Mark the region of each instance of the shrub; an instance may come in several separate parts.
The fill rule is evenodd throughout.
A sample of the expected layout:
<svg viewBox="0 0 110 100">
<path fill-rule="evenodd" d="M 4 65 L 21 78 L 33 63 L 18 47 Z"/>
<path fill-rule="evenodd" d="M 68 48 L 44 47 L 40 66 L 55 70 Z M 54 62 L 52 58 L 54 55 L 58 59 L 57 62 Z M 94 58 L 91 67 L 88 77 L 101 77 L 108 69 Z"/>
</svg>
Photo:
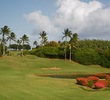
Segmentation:
<svg viewBox="0 0 110 100">
<path fill-rule="evenodd" d="M 34 50 L 33 54 L 34 54 L 40 57 L 47 57 L 52 58 L 56 58 L 58 52 L 56 47 L 52 47 L 46 46 L 45 47 L 41 47 L 36 49 L 37 50 Z"/>
<path fill-rule="evenodd" d="M 107 82 L 107 86 L 110 87 L 110 76 L 107 80 L 106 78 Z"/>
<path fill-rule="evenodd" d="M 86 78 L 76 78 L 77 84 L 85 86 L 88 86 L 88 79 Z"/>
<path fill-rule="evenodd" d="M 98 77 L 94 76 L 90 76 L 87 78 L 76 78 L 77 84 L 90 87 L 90 88 L 95 89 L 102 89 L 108 87 L 110 87 L 110 76 L 108 77 L 106 78 L 108 79 L 99 79 Z M 100 75 L 108 76 L 108 74 L 97 74 Z"/>
<path fill-rule="evenodd" d="M 74 57 L 73 55 L 74 59 L 75 60 L 80 63 L 85 65 L 98 64 L 99 64 L 100 58 L 99 54 L 94 50 L 92 49 L 78 49 L 80 50 L 76 50 L 74 53 Z"/>
<path fill-rule="evenodd" d="M 107 68 L 110 68 L 110 58 L 104 55 L 101 55 L 100 60 L 100 65 Z"/>
<path fill-rule="evenodd" d="M 94 84 L 94 88 L 99 89 L 100 89 L 104 88 L 108 86 L 108 84 L 107 80 L 100 80 Z"/>
<path fill-rule="evenodd" d="M 88 80 L 88 87 L 92 88 L 94 84 L 93 80 L 89 79 Z"/>
<path fill-rule="evenodd" d="M 88 80 L 92 80 L 93 82 L 94 83 L 95 83 L 100 80 L 99 79 L 99 78 L 95 76 L 90 76 L 89 75 Z"/>
<path fill-rule="evenodd" d="M 98 82 L 94 84 L 94 86 L 96 89 L 100 89 L 105 88 L 105 85 L 99 82 Z"/>
<path fill-rule="evenodd" d="M 110 76 L 107 74 L 97 74 L 96 77 L 99 77 L 101 79 L 105 79 Z"/>
</svg>

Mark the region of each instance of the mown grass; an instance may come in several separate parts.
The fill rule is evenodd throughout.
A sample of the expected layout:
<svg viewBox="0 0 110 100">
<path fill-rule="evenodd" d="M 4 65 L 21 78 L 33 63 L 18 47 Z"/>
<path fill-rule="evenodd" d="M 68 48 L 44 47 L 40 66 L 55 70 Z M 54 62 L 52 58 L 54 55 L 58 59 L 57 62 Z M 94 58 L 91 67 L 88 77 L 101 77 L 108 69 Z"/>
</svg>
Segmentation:
<svg viewBox="0 0 110 100">
<path fill-rule="evenodd" d="M 2 58 L 0 58 L 0 100 L 82 100 L 99 100 L 97 99 L 104 100 L 108 100 L 110 96 L 110 92 L 109 90 L 103 91 L 87 91 L 83 89 L 78 85 L 76 83 L 75 79 L 68 79 L 62 78 L 64 79 L 59 78 L 41 77 L 36 76 L 35 74 L 73 74 L 73 73 L 77 74 L 81 74 L 90 73 L 90 74 L 95 73 L 110 73 L 110 69 L 104 68 L 101 67 L 97 65 L 87 66 L 81 65 L 77 63 L 73 62 L 66 61 L 57 59 L 51 59 L 41 58 L 34 56 L 27 56 L 23 57 L 17 56 L 6 56 Z M 55 70 L 49 69 L 54 67 L 58 68 L 62 68 L 59 70 Z M 43 68 L 48 68 L 46 69 L 41 69 Z"/>
</svg>

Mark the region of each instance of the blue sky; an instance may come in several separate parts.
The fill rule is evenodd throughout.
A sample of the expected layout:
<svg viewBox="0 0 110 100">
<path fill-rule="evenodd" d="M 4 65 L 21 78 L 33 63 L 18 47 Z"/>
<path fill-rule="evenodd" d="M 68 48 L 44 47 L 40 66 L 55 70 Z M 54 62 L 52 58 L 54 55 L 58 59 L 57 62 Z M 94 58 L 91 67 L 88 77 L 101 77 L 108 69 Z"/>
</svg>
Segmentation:
<svg viewBox="0 0 110 100">
<path fill-rule="evenodd" d="M 0 17 L 0 27 L 4 27 L 2 26 L 7 25 L 14 31 L 15 30 L 17 32 L 22 32 L 23 35 L 24 33 L 27 34 L 24 32 L 27 32 L 27 30 L 31 32 L 32 31 L 27 29 L 30 27 L 32 28 L 30 24 L 29 26 L 29 22 L 28 24 L 27 21 L 24 17 L 24 14 L 27 14 L 34 11 L 39 10 L 44 11 L 42 12 L 46 15 L 50 15 L 51 13 L 54 9 L 55 8 L 50 5 L 54 5 L 52 1 L 53 0 L 47 0 L 49 2 L 45 2 L 46 0 L 0 0 L 0 14 L 1 12 Z"/>
<path fill-rule="evenodd" d="M 110 0 L 97 0 L 97 2 L 94 2 L 94 0 L 80 0 L 77 2 L 78 0 L 0 0 L 0 28 L 1 28 L 5 25 L 9 26 L 10 29 L 17 34 L 17 38 L 21 37 L 22 35 L 27 34 L 30 38 L 31 43 L 36 40 L 39 42 L 39 39 L 38 39 L 40 31 L 46 31 L 49 38 L 49 40 L 60 40 L 62 36 L 62 32 L 63 32 L 65 28 L 67 28 L 71 29 L 73 33 L 76 32 L 79 34 L 79 38 L 83 38 L 82 39 L 86 38 L 93 39 L 91 38 L 102 39 L 106 39 L 110 40 L 109 36 L 110 34 L 109 26 L 110 26 L 109 22 L 110 14 L 107 13 L 110 12 Z M 99 22 L 95 23 L 97 19 L 97 21 Z M 105 27 L 103 30 L 102 27 Z M 91 34 L 91 30 L 93 31 Z M 65 14 L 68 13 L 68 15 Z M 100 15 L 103 14 L 105 15 Z M 77 14 L 77 18 L 76 16 Z"/>
</svg>

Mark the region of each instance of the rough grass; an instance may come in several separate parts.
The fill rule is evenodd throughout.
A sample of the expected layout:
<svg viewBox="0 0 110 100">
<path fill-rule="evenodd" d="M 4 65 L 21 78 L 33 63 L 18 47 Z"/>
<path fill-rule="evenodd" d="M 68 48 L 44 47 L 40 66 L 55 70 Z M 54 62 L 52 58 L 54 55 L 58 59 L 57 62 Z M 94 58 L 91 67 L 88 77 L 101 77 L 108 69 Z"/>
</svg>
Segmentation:
<svg viewBox="0 0 110 100">
<path fill-rule="evenodd" d="M 97 65 L 87 66 L 81 65 L 77 63 L 73 62 L 66 61 L 57 59 L 51 59 L 41 58 L 34 56 L 27 56 L 23 57 L 17 56 L 6 56 L 2 58 L 0 58 L 0 100 L 81 100 L 81 98 L 84 100 L 99 100 L 97 99 L 104 100 L 108 100 L 110 96 L 110 92 L 109 90 L 103 91 L 87 91 L 83 89 L 78 85 L 76 85 L 76 83 L 75 79 L 67 79 L 44 77 L 40 77 L 34 75 L 36 74 L 69 74 L 74 73 L 78 74 L 93 73 L 102 73 L 100 72 L 106 73 L 110 73 L 110 69 L 104 68 L 101 67 Z M 61 68 L 61 70 L 53 70 L 49 69 L 52 68 L 55 67 Z M 41 68 L 47 68 L 50 70 L 44 70 Z"/>
</svg>

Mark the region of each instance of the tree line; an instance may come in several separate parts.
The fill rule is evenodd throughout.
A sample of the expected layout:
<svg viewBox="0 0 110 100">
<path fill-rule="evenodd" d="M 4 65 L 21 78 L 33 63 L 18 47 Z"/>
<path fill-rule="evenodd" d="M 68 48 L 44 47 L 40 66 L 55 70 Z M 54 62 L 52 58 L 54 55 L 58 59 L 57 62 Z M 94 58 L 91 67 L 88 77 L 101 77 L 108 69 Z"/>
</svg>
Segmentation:
<svg viewBox="0 0 110 100">
<path fill-rule="evenodd" d="M 23 51 L 21 52 L 22 56 L 24 53 L 35 55 L 40 57 L 57 58 L 63 59 L 71 61 L 75 61 L 79 63 L 87 65 L 96 64 L 106 67 L 110 68 L 110 41 L 106 40 L 105 40 L 91 39 L 93 40 L 88 39 L 80 40 L 77 33 L 74 33 L 70 30 L 68 28 L 63 30 L 62 35 L 62 39 L 59 41 L 48 41 L 48 37 L 46 32 L 44 31 L 43 30 L 40 34 L 39 32 L 40 43 L 39 45 L 36 39 L 33 43 L 34 46 L 35 44 L 35 48 L 31 49 L 33 50 L 29 50 L 30 49 L 31 48 L 29 44 L 29 37 L 25 34 L 19 39 L 17 41 L 15 33 L 10 31 L 10 28 L 7 26 L 3 26 L 5 27 L 1 28 L 0 33 L 2 36 L 1 40 L 1 44 L 0 48 L 2 52 L 2 55 L 4 55 L 6 50 L 6 44 L 8 40 L 9 42 L 9 47 L 8 45 L 9 55 L 11 55 L 11 51 L 12 47 L 14 50 L 19 50 Z M 11 41 L 13 41 L 17 44 L 12 44 Z M 30 51 L 24 52 L 25 49 Z"/>
<path fill-rule="evenodd" d="M 29 42 L 29 38 L 25 33 L 20 39 L 16 40 L 16 34 L 13 32 L 11 30 L 8 26 L 4 26 L 4 27 L 0 29 L 1 40 L 0 38 L 1 43 L 0 48 L 1 48 L 0 53 L 1 51 L 0 55 L 2 56 L 3 54 L 3 57 L 6 53 L 7 48 L 9 52 L 9 55 L 11 55 L 11 50 L 14 45 L 11 44 L 12 42 L 13 41 L 18 44 L 16 44 L 16 48 L 17 50 L 20 49 L 21 50 L 22 48 L 22 54 L 23 56 L 23 51 L 26 46 L 26 44 L 30 43 Z M 6 46 L 7 42 L 9 42 L 9 46 Z"/>
<path fill-rule="evenodd" d="M 82 64 L 87 65 L 95 64 L 110 68 L 110 41 L 106 40 L 91 39 L 93 40 L 88 39 L 80 40 L 77 33 L 72 33 L 72 30 L 71 32 L 68 28 L 64 30 L 62 38 L 62 41 L 57 41 L 59 42 L 53 41 L 47 41 L 48 39 L 47 40 L 47 35 L 44 30 L 41 34 L 40 32 L 41 44 L 42 45 L 36 45 L 36 48 L 29 52 L 31 54 L 38 55 L 36 56 L 42 57 L 55 58 L 59 58 L 72 61 L 75 61 Z"/>
</svg>

